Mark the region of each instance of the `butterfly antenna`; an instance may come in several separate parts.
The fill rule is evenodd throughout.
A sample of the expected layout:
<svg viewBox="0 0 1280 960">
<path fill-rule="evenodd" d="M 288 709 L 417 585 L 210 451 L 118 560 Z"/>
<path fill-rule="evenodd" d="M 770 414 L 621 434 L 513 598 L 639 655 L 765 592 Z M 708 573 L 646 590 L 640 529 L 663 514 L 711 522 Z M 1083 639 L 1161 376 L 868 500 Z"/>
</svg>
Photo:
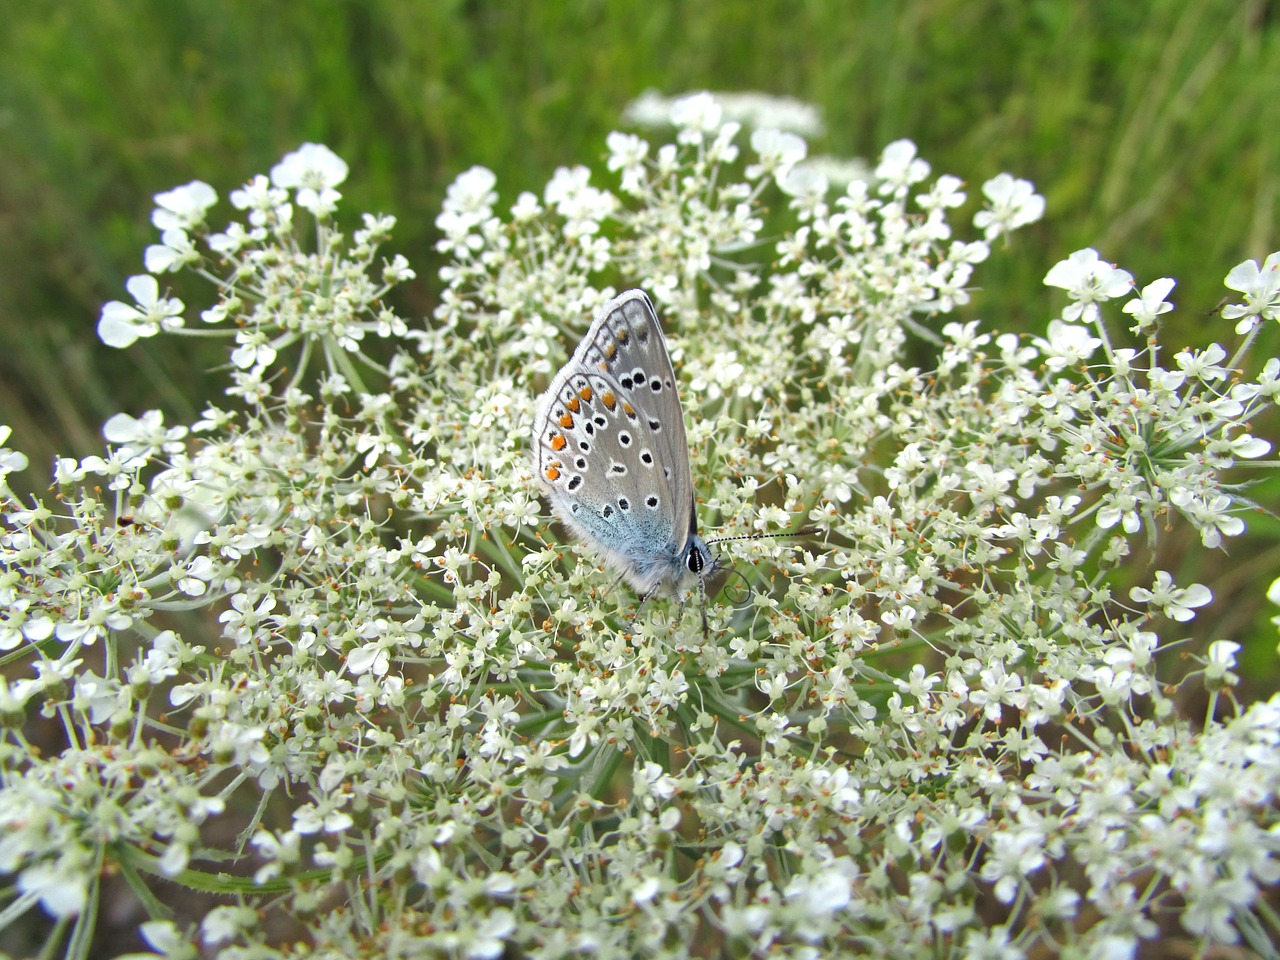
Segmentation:
<svg viewBox="0 0 1280 960">
<path fill-rule="evenodd" d="M 704 541 L 709 545 L 717 543 L 741 540 L 755 540 L 769 538 L 810 536 L 820 534 L 824 531 L 816 526 L 811 528 L 805 528 L 795 531 L 776 533 L 761 533 L 717 538 Z"/>
</svg>

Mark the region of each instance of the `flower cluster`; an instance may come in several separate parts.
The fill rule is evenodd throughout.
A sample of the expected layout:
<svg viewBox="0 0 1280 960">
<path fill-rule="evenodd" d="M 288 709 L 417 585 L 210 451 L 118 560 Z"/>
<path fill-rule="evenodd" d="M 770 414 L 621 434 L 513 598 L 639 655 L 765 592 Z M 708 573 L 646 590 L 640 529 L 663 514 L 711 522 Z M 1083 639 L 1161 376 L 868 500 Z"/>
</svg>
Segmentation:
<svg viewBox="0 0 1280 960">
<path fill-rule="evenodd" d="M 1163 656 L 1213 593 L 1150 565 L 1170 527 L 1189 526 L 1208 550 L 1243 531 L 1240 471 L 1272 450 L 1249 426 L 1280 397 L 1280 358 L 1247 373 L 1247 352 L 1264 321 L 1276 319 L 1280 253 L 1230 272 L 1240 346 L 1166 353 L 1158 334 L 1173 280 L 1144 283 L 1085 249 L 1047 271 L 1067 302 L 1034 336 L 954 320 L 993 241 L 1039 218 L 1044 204 L 1030 184 L 1002 173 L 983 186 L 977 211 L 957 177 L 935 175 L 907 140 L 889 145 L 867 173 L 835 189 L 794 131 L 741 128 L 701 94 L 671 106 L 672 143 L 611 134 L 605 183 L 578 166 L 501 208 L 494 174 L 476 167 L 456 178 L 439 216 L 440 304 L 424 325 L 398 318 L 386 294 L 413 274 L 402 257 L 379 257 L 395 221 L 368 215 L 349 241 L 338 226 L 344 162 L 309 144 L 229 197 L 241 219 L 212 230 L 213 188 L 198 182 L 158 196 L 146 273 L 125 284 L 134 302 L 104 306 L 98 332 L 112 346 L 188 329 L 188 308 L 161 289 L 166 273 L 192 269 L 214 285 L 200 333 L 230 339 L 227 392 L 192 424 L 168 425 L 157 411 L 109 420 L 103 456 L 58 461 L 50 503 L 19 503 L 2 478 L 28 466 L 22 454 L 0 449 L 0 931 L 45 923 L 69 956 L 83 956 L 109 897 L 135 897 L 151 956 L 284 957 L 298 955 L 273 918 L 282 913 L 305 925 L 313 956 L 543 957 L 916 955 L 1125 957 L 1162 935 L 1259 946 L 1279 932 L 1263 897 L 1280 879 L 1280 699 L 1239 703 L 1234 642 Z M 658 305 L 681 383 L 701 522 L 730 535 L 818 527 L 807 539 L 740 539 L 719 546 L 731 575 L 708 604 L 709 633 L 674 601 L 633 602 L 583 547 L 561 543 L 539 502 L 528 451 L 535 401 L 602 301 L 624 287 L 642 286 Z M 200 914 L 159 899 L 161 883 L 222 897 Z M 1171 683 L 1203 690 L 1202 716 L 1180 714 Z"/>
</svg>

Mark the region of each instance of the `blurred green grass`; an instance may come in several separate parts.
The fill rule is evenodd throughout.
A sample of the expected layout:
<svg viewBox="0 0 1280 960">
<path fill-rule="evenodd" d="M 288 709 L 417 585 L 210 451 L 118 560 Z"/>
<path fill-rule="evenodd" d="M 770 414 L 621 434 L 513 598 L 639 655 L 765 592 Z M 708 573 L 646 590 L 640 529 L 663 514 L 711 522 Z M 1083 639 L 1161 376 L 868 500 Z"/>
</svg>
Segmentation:
<svg viewBox="0 0 1280 960">
<path fill-rule="evenodd" d="M 395 246 L 421 275 L 397 306 L 411 319 L 429 313 L 435 289 L 432 221 L 449 179 L 474 163 L 494 169 L 504 199 L 541 187 L 559 164 L 602 165 L 603 142 L 627 102 L 643 91 L 752 90 L 798 97 L 822 108 L 829 130 L 815 151 L 872 158 L 891 139 L 912 137 L 936 171 L 962 175 L 973 189 L 1002 169 L 1033 180 L 1048 200 L 1048 217 L 978 273 L 983 287 L 968 312 L 1001 329 L 1039 330 L 1060 302 L 1040 284 L 1047 267 L 1078 247 L 1093 246 L 1146 282 L 1167 274 L 1179 280 L 1166 343 L 1173 347 L 1232 337 L 1230 325 L 1211 313 L 1225 292 L 1220 280 L 1234 264 L 1275 249 L 1280 163 L 1280 12 L 1272 0 L 1162 0 L 1097 4 L 1023 0 L 816 0 L 515 3 L 325 0 L 263 4 L 252 0 L 67 0 L 53 5 L 0 0 L 0 415 L 34 465 L 13 484 L 41 490 L 54 455 L 98 452 L 100 424 L 112 413 L 162 407 L 172 419 L 189 419 L 214 392 L 208 372 L 222 357 L 179 337 L 148 341 L 122 353 L 102 347 L 94 334 L 98 311 L 141 266 L 154 193 L 199 177 L 225 193 L 306 140 L 326 142 L 352 165 L 343 209 L 392 212 L 400 219 Z M 1220 597 L 1222 629 L 1243 636 L 1265 623 L 1261 592 L 1277 571 L 1277 524 L 1268 521 L 1226 561 L 1247 608 Z M 174 292 L 202 305 L 208 292 L 178 284 Z M 1274 483 L 1254 491 L 1262 503 L 1280 503 Z M 1274 354 L 1280 337 L 1268 329 L 1258 348 Z M 1210 574 L 1173 568 L 1181 579 Z"/>
</svg>

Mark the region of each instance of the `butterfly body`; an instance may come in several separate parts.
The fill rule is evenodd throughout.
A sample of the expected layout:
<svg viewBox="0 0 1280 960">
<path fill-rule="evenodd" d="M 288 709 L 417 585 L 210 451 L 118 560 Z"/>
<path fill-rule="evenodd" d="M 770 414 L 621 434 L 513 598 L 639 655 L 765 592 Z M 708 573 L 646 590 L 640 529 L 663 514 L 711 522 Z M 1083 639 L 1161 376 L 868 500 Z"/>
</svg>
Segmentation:
<svg viewBox="0 0 1280 960">
<path fill-rule="evenodd" d="M 663 592 L 683 597 L 717 567 L 707 544 L 697 533 L 695 502 L 685 428 L 672 365 L 654 307 L 643 291 L 631 290 L 604 304 L 586 335 L 540 399 L 534 425 L 535 467 L 555 512 L 576 537 L 586 542 L 644 598 Z"/>
</svg>

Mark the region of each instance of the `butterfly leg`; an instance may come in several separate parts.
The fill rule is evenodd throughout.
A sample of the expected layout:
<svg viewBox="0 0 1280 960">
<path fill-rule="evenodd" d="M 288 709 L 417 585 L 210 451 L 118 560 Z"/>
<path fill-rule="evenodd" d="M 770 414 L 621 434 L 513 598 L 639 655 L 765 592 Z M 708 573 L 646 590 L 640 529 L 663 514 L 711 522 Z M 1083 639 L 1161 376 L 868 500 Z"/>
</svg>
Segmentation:
<svg viewBox="0 0 1280 960">
<path fill-rule="evenodd" d="M 631 613 L 629 622 L 632 632 L 635 632 L 635 624 L 643 604 L 653 596 L 654 592 L 639 595 L 635 607 Z"/>
</svg>

